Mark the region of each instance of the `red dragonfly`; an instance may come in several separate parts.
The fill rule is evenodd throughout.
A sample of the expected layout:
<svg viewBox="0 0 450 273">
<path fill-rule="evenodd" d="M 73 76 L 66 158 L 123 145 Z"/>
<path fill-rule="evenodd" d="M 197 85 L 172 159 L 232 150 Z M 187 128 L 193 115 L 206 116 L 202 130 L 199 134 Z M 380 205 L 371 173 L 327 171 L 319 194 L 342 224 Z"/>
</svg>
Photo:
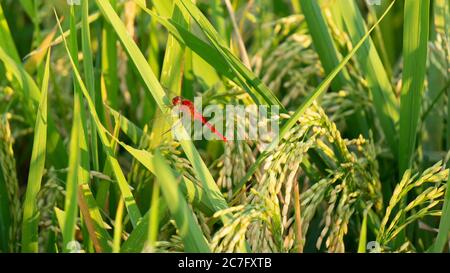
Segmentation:
<svg viewBox="0 0 450 273">
<path fill-rule="evenodd" d="M 196 110 L 193 102 L 187 99 L 185 99 L 180 96 L 177 96 L 172 99 L 172 104 L 173 106 L 177 106 L 185 108 L 187 108 L 190 114 L 194 119 L 194 120 L 198 120 L 202 122 L 202 124 L 206 126 L 210 131 L 216 135 L 222 140 L 225 142 L 228 142 L 227 138 L 218 131 L 215 127 L 215 126 L 208 122 L 206 118 L 200 113 Z"/>
</svg>

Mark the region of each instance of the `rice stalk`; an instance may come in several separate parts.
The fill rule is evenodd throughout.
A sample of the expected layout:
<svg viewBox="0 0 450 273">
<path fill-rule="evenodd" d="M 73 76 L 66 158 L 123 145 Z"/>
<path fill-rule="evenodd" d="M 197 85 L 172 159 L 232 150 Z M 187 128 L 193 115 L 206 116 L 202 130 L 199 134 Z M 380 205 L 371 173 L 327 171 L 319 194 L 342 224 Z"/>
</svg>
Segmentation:
<svg viewBox="0 0 450 273">
<path fill-rule="evenodd" d="M 21 206 L 19 196 L 19 186 L 16 171 L 16 162 L 14 156 L 13 146 L 14 140 L 11 134 L 10 124 L 8 120 L 8 115 L 4 114 L 0 116 L 0 163 L 2 179 L 3 188 L 6 190 L 6 195 L 1 197 L 5 197 L 8 199 L 2 200 L 2 206 L 7 205 L 4 207 L 8 209 L 9 226 L 5 226 L 5 231 L 7 235 L 7 251 L 13 252 L 17 251 L 17 245 L 16 243 L 18 238 L 21 219 Z"/>
</svg>

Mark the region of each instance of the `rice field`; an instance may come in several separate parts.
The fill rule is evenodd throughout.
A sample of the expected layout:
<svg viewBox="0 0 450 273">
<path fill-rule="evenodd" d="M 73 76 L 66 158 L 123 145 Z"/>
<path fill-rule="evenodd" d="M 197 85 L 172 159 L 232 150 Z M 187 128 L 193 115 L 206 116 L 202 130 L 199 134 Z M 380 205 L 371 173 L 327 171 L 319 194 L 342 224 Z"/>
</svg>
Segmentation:
<svg viewBox="0 0 450 273">
<path fill-rule="evenodd" d="M 86 253 L 153 252 L 321 253 L 326 252 L 449 252 L 450 213 L 449 166 L 450 152 L 450 3 L 445 0 L 117 0 L 0 0 L 0 252 L 49 253 L 78 252 Z M 270 124 L 261 119 L 261 110 L 270 118 Z"/>
</svg>

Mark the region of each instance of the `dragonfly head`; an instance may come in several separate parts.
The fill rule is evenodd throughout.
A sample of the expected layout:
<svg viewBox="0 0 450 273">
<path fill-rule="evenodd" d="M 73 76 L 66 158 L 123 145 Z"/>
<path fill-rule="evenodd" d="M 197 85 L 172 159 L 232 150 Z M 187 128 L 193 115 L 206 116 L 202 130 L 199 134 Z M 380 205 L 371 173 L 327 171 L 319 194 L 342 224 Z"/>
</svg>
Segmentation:
<svg viewBox="0 0 450 273">
<path fill-rule="evenodd" d="M 182 100 L 183 99 L 179 96 L 177 96 L 173 98 L 172 101 L 172 105 L 175 105 L 173 106 L 180 104 Z"/>
</svg>

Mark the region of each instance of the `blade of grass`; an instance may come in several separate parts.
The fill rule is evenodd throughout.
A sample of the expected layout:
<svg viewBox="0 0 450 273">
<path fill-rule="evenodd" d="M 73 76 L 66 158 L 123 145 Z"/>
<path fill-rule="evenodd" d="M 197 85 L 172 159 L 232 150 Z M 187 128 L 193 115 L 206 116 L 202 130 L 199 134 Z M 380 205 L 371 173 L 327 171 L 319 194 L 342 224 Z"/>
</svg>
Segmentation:
<svg viewBox="0 0 450 273">
<path fill-rule="evenodd" d="M 367 219 L 368 215 L 366 211 L 363 216 L 363 220 L 361 226 L 359 241 L 358 246 L 358 253 L 364 253 L 366 252 L 367 238 Z"/>
<path fill-rule="evenodd" d="M 387 143 L 394 155 L 397 151 L 397 134 L 396 125 L 399 119 L 398 104 L 390 80 L 376 49 L 370 37 L 369 37 L 359 50 L 356 55 L 358 62 L 367 81 L 379 121 L 384 133 Z M 342 19 L 343 20 L 351 38 L 353 44 L 356 44 L 367 31 L 365 23 L 356 3 L 351 0 L 335 1 L 335 4 L 338 9 Z"/>
<path fill-rule="evenodd" d="M 398 2 L 391 12 L 379 26 L 380 30 L 381 36 L 386 46 L 386 51 L 388 59 L 388 64 L 396 64 L 401 56 L 402 46 L 402 39 L 401 35 L 396 35 L 401 32 L 403 25 L 403 1 L 398 1 Z M 375 8 L 377 18 L 391 1 L 381 1 L 381 5 L 373 5 L 372 8 Z"/>
<path fill-rule="evenodd" d="M 436 25 L 436 31 L 446 38 L 443 42 L 443 47 L 445 51 L 446 59 L 446 66 L 447 70 L 446 77 L 448 82 L 450 79 L 450 12 L 450 6 L 446 0 L 436 0 L 434 3 L 434 13 Z M 442 213 L 439 225 L 439 231 L 432 249 L 435 252 L 442 252 L 445 246 L 448 242 L 450 229 L 450 177 L 447 182 L 447 186 L 444 203 L 442 209 Z M 450 126 L 447 121 L 447 148 L 450 147 Z M 447 82 L 446 88 L 448 96 L 450 96 L 450 87 Z M 450 120 L 450 113 L 449 111 L 447 120 Z M 450 103 L 448 103 L 448 108 L 450 111 Z"/>
<path fill-rule="evenodd" d="M 229 67 L 233 69 L 235 75 L 241 85 L 241 87 L 245 89 L 257 104 L 274 105 L 279 106 L 282 112 L 286 111 L 278 99 L 259 78 L 254 75 L 238 58 L 231 53 L 224 42 L 211 24 L 203 14 L 191 0 L 176 0 L 176 3 L 180 3 L 191 15 L 210 42 L 226 61 Z"/>
<path fill-rule="evenodd" d="M 16 47 L 9 28 L 8 23 L 4 15 L 4 14 L 1 2 L 0 5 L 0 47 L 4 49 L 7 53 L 8 52 L 10 57 L 15 61 L 19 63 L 21 61 Z"/>
<path fill-rule="evenodd" d="M 113 253 L 119 253 L 120 251 L 121 243 L 123 228 L 123 220 L 124 204 L 123 199 L 121 199 L 118 204 L 114 221 L 114 227 L 113 248 Z M 143 218 L 141 222 L 145 219 Z"/>
<path fill-rule="evenodd" d="M 324 18 L 320 9 L 319 3 L 316 1 L 300 0 L 301 7 L 310 31 L 309 32 L 313 40 L 315 48 L 326 73 L 329 74 L 335 67 L 339 65 L 339 57 L 338 52 L 335 47 Z M 331 85 L 334 90 L 337 91 L 341 90 L 344 85 L 349 81 L 349 76 L 345 68 L 336 76 Z"/>
<path fill-rule="evenodd" d="M 158 35 L 154 35 L 157 33 L 158 27 L 156 20 L 153 18 L 151 18 L 150 21 L 148 28 L 149 36 L 149 51 L 147 59 L 156 77 L 159 78 L 160 76 L 160 64 L 158 59 L 160 51 L 158 37 Z"/>
<path fill-rule="evenodd" d="M 15 62 L 1 46 L 0 49 L 0 58 L 8 69 L 14 76 L 19 86 L 22 93 L 21 95 L 24 100 L 23 104 L 27 106 L 27 113 L 26 115 L 28 123 L 34 126 L 36 109 L 40 101 L 40 92 L 36 83 L 26 71 L 21 64 L 21 62 Z M 65 151 L 65 148 L 62 142 L 53 119 L 51 115 L 48 116 L 48 134 L 47 149 L 48 161 L 54 166 L 61 169 L 67 167 L 67 155 Z"/>
<path fill-rule="evenodd" d="M 336 48 L 322 13 L 318 2 L 316 1 L 301 0 L 300 2 L 308 26 L 309 32 L 313 40 L 314 46 L 319 56 L 321 63 L 325 69 L 325 73 L 328 74 L 338 65 L 341 58 Z M 365 111 L 361 110 L 350 116 L 348 122 L 357 124 L 353 134 L 356 135 L 362 134 L 366 137 L 368 136 L 369 128 Z M 331 84 L 332 89 L 337 92 L 342 90 L 344 86 L 352 85 L 348 71 L 344 68 L 336 77 Z"/>
<path fill-rule="evenodd" d="M 221 2 L 221 0 L 209 0 L 209 5 L 211 9 L 210 11 L 210 15 L 212 20 L 212 22 L 215 28 L 223 39 L 228 40 L 227 26 L 226 24 L 224 8 Z"/>
<path fill-rule="evenodd" d="M 404 171 L 410 167 L 416 144 L 417 134 L 417 128 L 420 115 L 426 70 L 427 51 L 429 26 L 429 22 L 430 0 L 425 0 L 421 1 L 405 0 L 405 15 L 403 57 L 403 70 L 400 118 L 400 138 L 398 154 L 399 158 L 399 173 L 400 177 L 403 175 Z"/>
<path fill-rule="evenodd" d="M 80 112 L 74 112 L 74 118 L 79 122 L 77 130 L 78 134 L 77 138 L 79 142 L 78 145 L 80 154 L 77 179 L 75 191 L 75 196 L 78 197 L 80 192 L 82 199 L 84 192 L 79 190 L 79 186 L 82 184 L 88 185 L 88 181 L 90 181 L 90 159 L 88 143 L 87 121 L 83 99 L 79 84 L 76 80 L 76 77 L 73 72 L 74 98 L 74 109 L 78 109 Z M 79 67 L 78 54 L 78 39 L 77 35 L 71 35 L 69 38 L 70 53 L 74 62 L 76 67 Z M 72 5 L 70 8 L 70 25 L 71 33 L 76 33 L 76 26 L 79 9 L 79 6 Z M 88 231 L 94 226 L 90 227 L 91 222 L 88 221 L 92 218 L 85 210 L 86 215 L 83 215 L 84 222 L 87 226 L 84 230 Z M 85 236 L 84 244 L 86 246 L 90 245 L 88 236 Z M 99 241 L 94 237 L 95 242 Z M 84 209 L 80 206 L 83 204 L 79 204 L 81 209 Z M 77 113 L 79 117 L 75 116 Z M 85 202 L 84 198 L 81 200 Z"/>
<path fill-rule="evenodd" d="M 405 13 L 404 26 L 403 49 L 403 68 L 401 97 L 400 114 L 400 124 L 398 157 L 399 161 L 399 176 L 401 177 L 406 170 L 411 167 L 413 156 L 415 152 L 418 126 L 420 115 L 426 72 L 426 65 L 428 45 L 429 29 L 429 22 L 430 0 L 425 0 L 421 1 L 405 0 Z M 405 230 L 401 230 L 394 243 L 398 246 L 403 243 L 406 235 Z M 400 205 L 403 209 L 407 201 L 404 197 Z"/>
<path fill-rule="evenodd" d="M 118 204 L 113 204 L 117 202 L 116 198 L 111 198 L 112 196 L 117 197 L 114 188 L 115 187 L 111 187 L 111 181 L 100 181 L 97 187 L 96 196 L 96 200 L 98 204 L 105 209 L 112 208 L 114 209 Z M 108 161 L 106 161 L 102 172 L 108 175 L 113 175 L 112 166 Z M 113 135 L 117 138 L 120 133 L 120 122 L 117 122 L 113 130 Z M 113 156 L 116 157 L 117 153 L 117 144 L 114 140 L 111 143 L 111 150 L 114 152 Z M 114 211 L 109 211 L 112 213 Z"/>
<path fill-rule="evenodd" d="M 153 249 L 158 238 L 159 226 L 160 220 L 159 216 L 160 196 L 160 186 L 158 182 L 157 182 L 153 184 L 153 188 L 150 208 L 152 209 L 150 212 L 149 223 L 147 241 L 147 246 L 151 249 Z"/>
<path fill-rule="evenodd" d="M 141 215 L 135 201 L 130 189 L 129 185 L 126 180 L 124 175 L 111 147 L 111 144 L 107 137 L 105 132 L 106 130 L 103 126 L 100 121 L 93 102 L 85 86 L 78 70 L 70 54 L 68 56 L 78 83 L 87 103 L 90 113 L 94 120 L 96 126 L 97 132 L 100 138 L 115 177 L 119 186 L 133 226 L 136 226 L 141 217 Z M 70 52 L 65 38 L 63 38 L 65 47 L 68 52 Z M 56 17 L 58 21 L 58 25 L 61 32 L 63 34 L 62 28 L 55 12 Z"/>
<path fill-rule="evenodd" d="M 47 131 L 47 98 L 50 69 L 50 59 L 51 53 L 49 49 L 47 54 L 47 58 L 42 86 L 41 99 L 36 117 L 36 122 L 34 134 L 33 146 L 27 186 L 23 207 L 22 238 L 22 252 L 38 252 L 38 231 L 39 213 L 37 207 L 37 196 L 40 190 L 42 178 L 44 171 L 46 153 Z"/>
<path fill-rule="evenodd" d="M 144 137 L 146 137 L 142 140 L 145 142 L 150 139 L 149 138 L 146 134 L 144 134 L 143 130 L 136 125 L 128 119 L 120 114 L 120 113 L 110 107 L 106 105 L 105 105 L 108 109 L 108 111 L 113 117 L 116 123 L 119 123 L 122 131 L 135 145 L 139 144 L 139 141 Z"/>
<path fill-rule="evenodd" d="M 144 248 L 148 238 L 149 224 L 151 215 L 156 214 L 151 207 L 148 212 L 143 216 L 142 220 L 139 224 L 130 234 L 127 240 L 123 244 L 120 250 L 121 253 L 132 253 L 141 252 Z M 162 198 L 159 205 L 157 214 L 160 215 L 159 220 L 160 222 L 164 222 L 168 220 L 166 216 L 167 205 Z"/>
<path fill-rule="evenodd" d="M 167 42 L 165 54 L 162 66 L 161 76 L 160 79 L 161 85 L 168 89 L 168 94 L 169 98 L 181 95 L 185 49 L 183 45 L 181 45 L 170 33 Z M 152 131 L 153 136 L 150 147 L 157 147 L 160 143 L 169 138 L 172 134 L 163 134 L 170 129 L 170 124 L 161 120 L 163 113 L 157 110 L 153 124 Z M 168 6 L 170 3 L 171 16 L 174 21 L 187 28 L 189 19 L 188 15 L 182 13 L 178 6 L 174 6 L 172 1 L 165 1 Z M 161 12 L 159 8 L 156 9 Z"/>
<path fill-rule="evenodd" d="M 374 44 L 377 46 L 377 49 L 380 54 L 381 59 L 387 74 L 390 79 L 392 76 L 392 65 L 386 48 L 386 40 L 382 34 L 381 26 L 380 26 L 375 29 L 373 37 Z M 368 24 L 372 24 L 372 23 L 377 21 L 377 14 L 376 9 L 373 5 L 369 5 L 367 6 L 368 10 Z M 384 20 L 387 21 L 387 19 Z"/>
<path fill-rule="evenodd" d="M 112 251 L 111 245 L 110 244 L 112 240 L 111 237 L 107 231 L 99 208 L 97 205 L 96 201 L 87 181 L 81 183 L 79 187 L 79 198 L 80 208 L 83 215 L 83 219 L 85 220 L 89 219 L 90 223 L 86 223 L 88 226 L 90 236 L 93 242 L 97 242 L 95 244 L 97 252 L 104 252 L 108 253 Z M 81 210 L 81 204 L 85 205 Z"/>
<path fill-rule="evenodd" d="M 83 196 L 88 194 L 92 195 L 87 183 L 83 189 L 83 185 L 78 186 L 77 197 L 78 204 L 80 211 L 80 218 L 84 223 L 85 231 L 83 231 L 83 235 L 84 243 L 89 252 L 93 252 L 95 250 L 98 254 L 104 252 L 104 248 L 102 247 L 102 243 L 97 235 L 98 226 L 96 226 L 96 222 L 91 216 L 90 209 L 88 203 Z M 108 245 L 108 241 L 104 241 L 104 245 Z"/>
<path fill-rule="evenodd" d="M 33 0 L 19 0 L 20 3 L 29 17 L 31 18 L 29 19 L 35 20 L 36 16 L 37 16 L 36 11 L 35 4 Z"/>
<path fill-rule="evenodd" d="M 158 12 L 160 14 L 163 16 L 167 17 L 171 17 L 173 13 L 174 7 L 174 1 L 172 0 L 161 1 L 155 0 L 150 1 L 152 2 L 155 8 Z"/>
<path fill-rule="evenodd" d="M 129 35 L 125 27 L 117 14 L 114 10 L 109 1 L 103 0 L 95 0 L 98 6 L 104 16 L 109 22 L 114 29 L 118 37 L 127 51 L 131 59 L 135 64 L 136 68 L 141 75 L 147 87 L 153 96 L 159 107 L 167 113 L 167 109 L 166 105 L 170 105 L 169 99 L 167 98 L 163 89 L 157 80 L 149 65 L 137 46 Z"/>
<path fill-rule="evenodd" d="M 102 46 L 102 74 L 104 78 L 105 82 L 105 86 L 107 91 L 107 98 L 108 104 L 114 107 L 114 108 L 118 108 L 119 104 L 118 98 L 119 94 L 119 88 L 118 69 L 117 64 L 118 60 L 117 55 L 118 54 L 116 45 L 117 37 L 113 27 L 106 21 L 104 21 L 103 29 Z M 116 5 L 116 0 L 111 0 L 110 3 L 111 7 L 114 9 Z"/>
<path fill-rule="evenodd" d="M 82 45 L 83 57 L 84 71 L 86 82 L 86 88 L 90 91 L 90 95 L 95 104 L 96 100 L 95 78 L 93 64 L 93 59 L 91 47 L 90 28 L 88 20 L 89 12 L 89 0 L 82 0 L 82 26 L 81 30 L 82 36 Z M 90 148 L 93 167 L 92 169 L 95 171 L 100 171 L 98 153 L 97 133 L 93 124 L 94 122 L 91 116 L 90 118 L 90 126 L 89 130 L 90 140 Z M 96 105 L 96 109 L 98 109 L 99 105 Z"/>
<path fill-rule="evenodd" d="M 66 185 L 66 194 L 64 210 L 65 212 L 63 222 L 64 224 L 62 228 L 63 242 L 63 251 L 65 252 L 69 251 L 67 248 L 70 242 L 74 241 L 75 230 L 77 215 L 77 204 L 78 174 L 80 166 L 81 157 L 80 153 L 79 142 L 81 124 L 80 109 L 80 105 L 78 100 L 74 100 L 74 116 L 71 134 L 69 153 L 69 166 Z"/>
<path fill-rule="evenodd" d="M 158 150 L 156 150 L 152 162 L 154 169 L 157 169 L 156 175 L 159 181 L 161 181 L 161 190 L 170 211 L 175 220 L 179 234 L 183 240 L 185 252 L 199 252 L 203 253 L 210 252 L 209 247 L 198 224 L 195 222 L 193 213 L 187 204 L 186 201 L 178 189 L 176 176 L 166 162 Z"/>
</svg>

